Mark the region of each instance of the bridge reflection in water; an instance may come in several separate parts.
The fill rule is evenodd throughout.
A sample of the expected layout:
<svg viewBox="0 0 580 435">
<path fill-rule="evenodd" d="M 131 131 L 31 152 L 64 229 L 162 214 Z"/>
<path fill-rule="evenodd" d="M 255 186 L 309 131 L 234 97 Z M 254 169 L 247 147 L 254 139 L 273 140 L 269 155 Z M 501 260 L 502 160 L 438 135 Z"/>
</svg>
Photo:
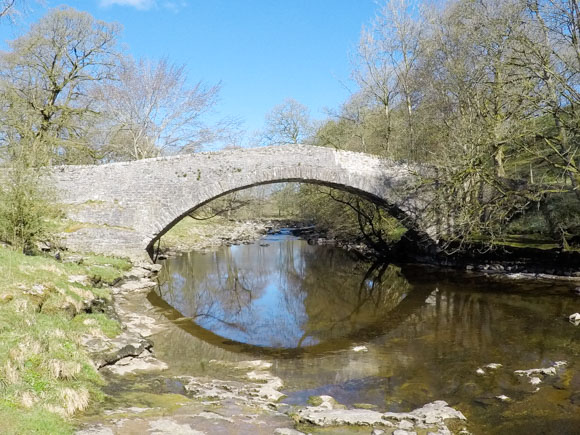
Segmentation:
<svg viewBox="0 0 580 435">
<path fill-rule="evenodd" d="M 149 296 L 154 305 L 174 308 L 173 317 L 185 317 L 191 319 L 190 323 L 179 322 L 196 336 L 219 346 L 236 346 L 247 352 L 253 349 L 261 355 L 269 351 L 294 355 L 305 350 L 314 353 L 347 347 L 353 343 L 369 339 L 396 325 L 398 320 L 423 304 L 427 294 L 411 294 L 411 287 L 397 266 L 385 264 L 368 264 L 355 261 L 346 251 L 311 246 L 302 240 L 288 238 L 284 242 L 263 240 L 261 244 L 234 246 L 206 254 L 191 252 L 167 262 L 160 278 L 162 283 L 155 294 Z"/>
<path fill-rule="evenodd" d="M 224 248 L 208 254 L 193 253 L 167 261 L 163 284 L 148 298 L 181 327 L 154 346 L 159 357 L 173 362 L 187 373 L 214 376 L 220 365 L 208 364 L 211 359 L 236 361 L 265 357 L 273 362 L 272 373 L 284 380 L 285 403 L 305 404 L 311 395 L 329 394 L 350 407 L 358 403 L 370 404 L 381 410 L 408 411 L 435 400 L 445 400 L 466 414 L 478 433 L 572 433 L 567 430 L 580 424 L 580 374 L 577 357 L 580 353 L 580 329 L 566 322 L 566 315 L 580 310 L 580 300 L 572 291 L 577 284 L 571 282 L 501 279 L 413 266 L 371 265 L 356 261 L 343 251 L 326 247 L 310 246 L 298 240 Z M 544 377 L 537 393 L 527 379 L 518 379 L 513 370 L 548 366 L 561 359 L 569 362 L 556 376 Z M 475 370 L 492 362 L 502 364 L 501 368 L 480 377 Z M 365 345 L 368 352 L 354 352 L 355 345 Z M 497 400 L 499 394 L 514 399 L 508 403 Z M 525 420 L 509 417 L 525 414 Z"/>
</svg>

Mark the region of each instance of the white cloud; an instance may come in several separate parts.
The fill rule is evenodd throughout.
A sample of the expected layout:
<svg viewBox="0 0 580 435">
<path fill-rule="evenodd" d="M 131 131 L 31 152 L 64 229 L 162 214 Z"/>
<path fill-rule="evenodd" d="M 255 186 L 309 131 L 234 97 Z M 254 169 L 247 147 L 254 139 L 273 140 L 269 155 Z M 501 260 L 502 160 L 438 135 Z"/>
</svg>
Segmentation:
<svg viewBox="0 0 580 435">
<path fill-rule="evenodd" d="M 108 7 L 113 5 L 128 6 L 133 7 L 140 10 L 146 10 L 150 9 L 155 6 L 156 2 L 155 0 L 100 0 L 100 5 L 103 7 Z"/>
<path fill-rule="evenodd" d="M 183 8 L 187 7 L 187 3 L 185 0 L 177 1 L 173 0 L 175 1 L 166 1 L 163 3 L 163 7 L 175 13 L 179 12 Z"/>
</svg>

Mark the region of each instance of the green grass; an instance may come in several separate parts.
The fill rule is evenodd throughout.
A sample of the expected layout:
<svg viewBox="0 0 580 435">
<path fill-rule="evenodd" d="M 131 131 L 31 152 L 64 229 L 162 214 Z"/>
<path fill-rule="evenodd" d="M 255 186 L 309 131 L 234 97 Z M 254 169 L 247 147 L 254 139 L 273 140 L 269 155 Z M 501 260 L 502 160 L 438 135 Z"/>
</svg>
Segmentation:
<svg viewBox="0 0 580 435">
<path fill-rule="evenodd" d="M 95 286 L 116 280 L 132 266 L 127 261 L 99 256 L 87 256 L 81 264 L 71 263 L 61 263 L 49 257 L 29 256 L 0 247 L 0 263 L 2 271 L 0 275 L 0 419 L 3 433 L 25 434 L 29 433 L 48 434 L 72 433 L 71 416 L 87 407 L 90 402 L 104 398 L 100 388 L 103 381 L 91 362 L 81 343 L 83 334 L 102 334 L 114 338 L 120 331 L 120 325 L 102 313 L 87 313 L 86 310 L 96 298 L 110 300 L 111 296 L 108 288 Z M 75 283 L 69 279 L 72 275 L 80 276 Z"/>
<path fill-rule="evenodd" d="M 2 421 L 2 434 L 7 435 L 40 434 L 68 434 L 73 433 L 73 427 L 71 423 L 57 415 L 43 409 L 31 409 L 23 410 L 16 407 L 0 407 L 0 421 Z"/>
</svg>

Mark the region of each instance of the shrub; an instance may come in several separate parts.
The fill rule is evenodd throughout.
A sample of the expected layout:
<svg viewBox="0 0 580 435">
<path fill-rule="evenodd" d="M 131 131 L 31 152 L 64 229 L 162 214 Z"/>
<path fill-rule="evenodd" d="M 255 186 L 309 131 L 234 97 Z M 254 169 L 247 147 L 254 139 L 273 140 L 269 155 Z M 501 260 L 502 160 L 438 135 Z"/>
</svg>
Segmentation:
<svg viewBox="0 0 580 435">
<path fill-rule="evenodd" d="M 25 252 L 31 251 L 36 242 L 48 236 L 48 229 L 47 218 L 55 213 L 55 207 L 49 202 L 50 194 L 50 189 L 44 185 L 36 171 L 12 167 L 7 173 L 8 182 L 0 184 L 0 239 Z"/>
</svg>

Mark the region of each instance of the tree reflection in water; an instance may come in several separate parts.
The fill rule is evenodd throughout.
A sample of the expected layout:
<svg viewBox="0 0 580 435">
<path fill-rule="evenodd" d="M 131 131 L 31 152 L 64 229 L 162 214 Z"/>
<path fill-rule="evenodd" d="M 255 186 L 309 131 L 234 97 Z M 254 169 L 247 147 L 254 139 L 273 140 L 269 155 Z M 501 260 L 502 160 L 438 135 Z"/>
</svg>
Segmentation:
<svg viewBox="0 0 580 435">
<path fill-rule="evenodd" d="M 225 248 L 211 254 L 189 254 L 167 263 L 163 283 L 158 290 L 167 302 L 152 292 L 148 298 L 173 321 L 185 314 L 195 320 L 175 323 L 193 340 L 180 340 L 156 348 L 162 359 L 182 361 L 186 370 L 191 370 L 192 362 L 219 348 L 223 359 L 271 358 L 275 362 L 271 372 L 285 381 L 286 403 L 305 405 L 311 395 L 328 394 L 350 407 L 358 403 L 374 404 L 379 410 L 403 412 L 436 400 L 445 400 L 464 412 L 479 433 L 573 433 L 580 421 L 578 409 L 580 330 L 567 322 L 567 315 L 580 310 L 580 301 L 573 290 L 578 285 L 573 281 L 519 280 L 407 265 L 402 270 L 392 265 L 366 265 L 349 258 L 347 253 L 327 247 L 309 246 L 299 241 L 285 241 L 268 247 L 248 246 Z M 559 375 L 544 378 L 537 393 L 529 381 L 514 378 L 514 370 L 548 366 L 562 359 L 569 362 Z M 475 370 L 493 362 L 502 364 L 502 368 L 479 377 Z M 207 344 L 203 354 L 198 351 L 187 353 L 183 348 L 198 341 Z M 364 344 L 369 352 L 354 352 L 353 344 Z M 500 403 L 495 397 L 503 394 L 514 400 Z M 525 421 L 512 416 L 525 415 Z"/>
<path fill-rule="evenodd" d="M 410 291 L 410 286 L 396 266 L 384 264 L 367 264 L 356 261 L 342 250 L 311 246 L 300 240 L 285 240 L 280 243 L 272 242 L 269 246 L 249 245 L 225 247 L 207 254 L 192 252 L 170 260 L 165 263 L 157 292 L 159 296 L 184 316 L 190 318 L 199 326 L 231 341 L 270 348 L 302 348 L 350 337 L 383 321 Z"/>
</svg>

